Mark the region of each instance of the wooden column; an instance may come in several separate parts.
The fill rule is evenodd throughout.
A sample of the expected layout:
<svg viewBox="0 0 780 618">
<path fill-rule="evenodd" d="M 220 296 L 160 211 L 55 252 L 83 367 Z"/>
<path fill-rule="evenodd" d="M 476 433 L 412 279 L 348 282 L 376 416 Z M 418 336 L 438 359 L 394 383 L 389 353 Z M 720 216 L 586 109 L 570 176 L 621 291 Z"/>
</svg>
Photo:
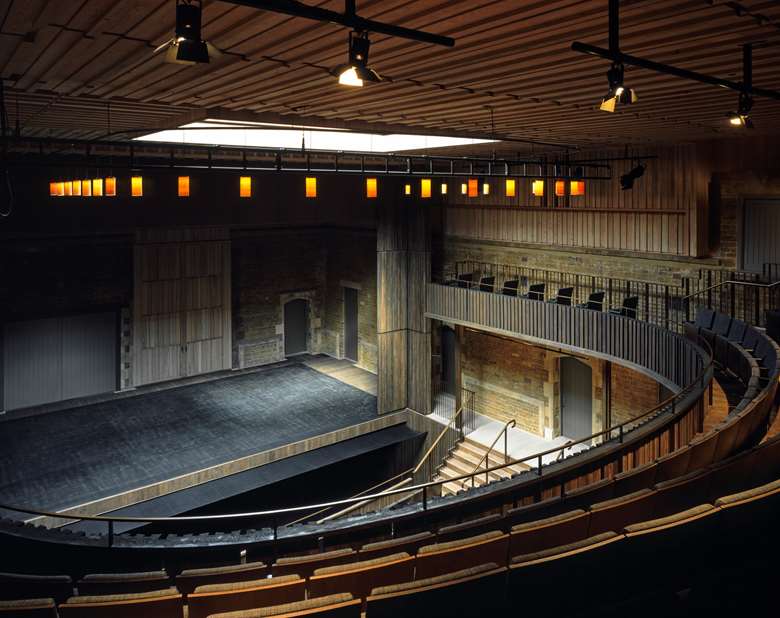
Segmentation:
<svg viewBox="0 0 780 618">
<path fill-rule="evenodd" d="M 455 332 L 454 361 L 454 369 L 455 381 L 454 385 L 455 395 L 455 413 L 459 410 L 463 404 L 462 371 L 462 358 L 463 348 L 465 341 L 465 328 L 461 325 L 455 325 Z M 462 425 L 463 418 L 462 414 L 457 423 L 459 429 Z"/>
<path fill-rule="evenodd" d="M 408 407 L 422 413 L 430 412 L 430 357 L 431 353 L 430 320 L 425 318 L 426 284 L 430 279 L 430 244 L 426 205 L 406 199 L 384 201 L 380 206 L 377 237 L 377 285 L 378 413 L 384 414 Z"/>
</svg>

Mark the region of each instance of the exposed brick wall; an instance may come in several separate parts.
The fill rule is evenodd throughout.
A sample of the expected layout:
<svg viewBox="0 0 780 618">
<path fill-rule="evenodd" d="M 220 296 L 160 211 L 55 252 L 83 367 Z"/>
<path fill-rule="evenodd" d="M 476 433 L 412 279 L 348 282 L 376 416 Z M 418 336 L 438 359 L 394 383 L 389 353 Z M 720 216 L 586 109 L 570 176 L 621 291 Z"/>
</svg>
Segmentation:
<svg viewBox="0 0 780 618">
<path fill-rule="evenodd" d="M 475 392 L 475 408 L 479 412 L 501 421 L 515 419 L 518 427 L 536 434 L 542 434 L 545 410 L 550 402 L 544 387 L 550 376 L 546 365 L 546 351 L 540 348 L 482 333 L 467 330 L 463 347 L 462 368 L 463 387 Z"/>
<path fill-rule="evenodd" d="M 632 369 L 613 363 L 612 368 L 611 391 L 611 418 L 613 426 L 632 419 L 654 407 L 659 401 L 659 384 L 654 380 Z"/>
</svg>

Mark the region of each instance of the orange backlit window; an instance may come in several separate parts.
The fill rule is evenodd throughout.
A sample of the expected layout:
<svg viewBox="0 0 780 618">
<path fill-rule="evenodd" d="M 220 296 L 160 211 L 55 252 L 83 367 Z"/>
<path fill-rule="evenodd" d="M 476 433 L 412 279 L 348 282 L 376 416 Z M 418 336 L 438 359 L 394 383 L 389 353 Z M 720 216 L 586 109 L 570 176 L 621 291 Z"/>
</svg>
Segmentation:
<svg viewBox="0 0 780 618">
<path fill-rule="evenodd" d="M 116 190 L 117 186 L 116 181 L 116 177 L 106 177 L 105 180 L 105 196 L 116 196 Z"/>
<path fill-rule="evenodd" d="M 585 181 L 571 181 L 570 186 L 570 196 L 581 196 L 585 194 Z"/>
<path fill-rule="evenodd" d="M 72 181 L 67 181 L 65 182 L 64 183 L 64 195 L 67 196 L 72 196 L 73 194 L 72 185 L 73 185 Z"/>
<path fill-rule="evenodd" d="M 432 183 L 431 179 L 421 179 L 421 198 L 430 198 L 432 193 Z"/>
<path fill-rule="evenodd" d="M 178 197 L 190 197 L 190 176 L 179 176 L 177 185 Z"/>
<path fill-rule="evenodd" d="M 103 178 L 96 178 L 92 180 L 92 196 L 103 196 Z"/>
<path fill-rule="evenodd" d="M 143 178 L 140 176 L 132 176 L 131 179 L 131 197 L 143 197 Z"/>
<path fill-rule="evenodd" d="M 250 198 L 252 194 L 252 181 L 251 177 L 245 176 L 241 176 L 239 186 L 240 194 L 239 192 L 241 198 Z"/>
<path fill-rule="evenodd" d="M 92 184 L 90 180 L 82 180 L 82 196 L 87 197 L 91 196 L 92 194 Z"/>
<path fill-rule="evenodd" d="M 478 179 L 468 179 L 468 197 L 477 197 L 479 193 L 479 184 Z"/>
<path fill-rule="evenodd" d="M 377 198 L 378 193 L 378 184 L 376 178 L 366 178 L 366 197 L 372 199 Z"/>
<path fill-rule="evenodd" d="M 505 192 L 506 197 L 516 197 L 516 180 L 512 179 L 506 179 Z"/>
<path fill-rule="evenodd" d="M 556 196 L 561 197 L 565 196 L 565 183 L 563 180 L 559 180 L 555 182 L 555 192 Z"/>
<path fill-rule="evenodd" d="M 80 180 L 76 180 L 72 181 L 72 195 L 75 196 L 81 196 L 82 192 L 82 184 Z"/>
<path fill-rule="evenodd" d="M 305 180 L 305 192 L 306 198 L 317 198 L 317 179 L 314 177 L 307 177 Z"/>
<path fill-rule="evenodd" d="M 544 180 L 534 180 L 532 184 L 532 194 L 536 197 L 540 197 L 544 196 L 544 184 L 545 186 Z"/>
</svg>

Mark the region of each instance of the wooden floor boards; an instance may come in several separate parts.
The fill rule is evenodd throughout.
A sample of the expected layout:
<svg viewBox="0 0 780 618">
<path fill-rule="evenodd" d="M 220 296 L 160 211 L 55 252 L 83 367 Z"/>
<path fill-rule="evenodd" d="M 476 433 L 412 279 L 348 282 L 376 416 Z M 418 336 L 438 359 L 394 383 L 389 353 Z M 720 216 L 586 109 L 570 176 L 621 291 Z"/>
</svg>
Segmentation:
<svg viewBox="0 0 780 618">
<path fill-rule="evenodd" d="M 365 392 L 376 396 L 377 392 L 377 375 L 357 366 L 351 361 L 344 359 L 337 359 L 332 357 L 321 355 L 316 356 L 310 356 L 303 360 L 304 364 L 322 373 Z"/>
</svg>

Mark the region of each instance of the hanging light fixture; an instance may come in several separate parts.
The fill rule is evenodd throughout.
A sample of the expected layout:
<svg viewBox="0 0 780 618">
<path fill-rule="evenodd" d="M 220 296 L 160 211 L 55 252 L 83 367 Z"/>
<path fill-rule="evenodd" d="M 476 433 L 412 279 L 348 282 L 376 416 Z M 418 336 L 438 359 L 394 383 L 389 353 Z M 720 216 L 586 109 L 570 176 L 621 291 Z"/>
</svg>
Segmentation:
<svg viewBox="0 0 780 618">
<path fill-rule="evenodd" d="M 739 103 L 738 110 L 736 111 L 729 112 L 728 117 L 730 125 L 740 128 L 746 128 L 751 129 L 755 128 L 750 116 L 753 104 L 753 100 L 749 95 L 742 93 L 739 98 Z"/>
<path fill-rule="evenodd" d="M 202 17 L 202 0 L 176 0 L 176 17 L 175 36 L 155 49 L 154 55 L 166 49 L 165 62 L 172 63 L 190 65 L 210 62 L 210 56 L 218 57 L 222 53 L 212 45 L 202 39 L 201 31 Z"/>
<path fill-rule="evenodd" d="M 340 65 L 332 70 L 332 74 L 338 77 L 339 84 L 354 87 L 362 87 L 365 81 L 372 82 L 378 82 L 382 81 L 381 76 L 375 71 L 368 66 L 368 62 L 370 43 L 367 32 L 352 31 L 349 35 L 349 61 L 345 64 Z"/>
<path fill-rule="evenodd" d="M 640 162 L 640 163 L 628 172 L 620 177 L 620 182 L 622 190 L 629 190 L 633 188 L 635 182 L 638 178 L 642 177 L 647 167 Z"/>
<path fill-rule="evenodd" d="M 620 63 L 614 62 L 606 75 L 609 83 L 609 88 L 608 92 L 601 102 L 600 110 L 612 113 L 616 111 L 618 105 L 627 105 L 635 103 L 639 100 L 635 91 L 631 88 L 624 87 L 624 66 Z"/>
</svg>

